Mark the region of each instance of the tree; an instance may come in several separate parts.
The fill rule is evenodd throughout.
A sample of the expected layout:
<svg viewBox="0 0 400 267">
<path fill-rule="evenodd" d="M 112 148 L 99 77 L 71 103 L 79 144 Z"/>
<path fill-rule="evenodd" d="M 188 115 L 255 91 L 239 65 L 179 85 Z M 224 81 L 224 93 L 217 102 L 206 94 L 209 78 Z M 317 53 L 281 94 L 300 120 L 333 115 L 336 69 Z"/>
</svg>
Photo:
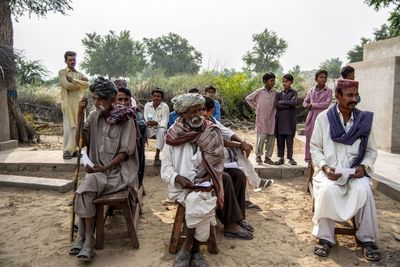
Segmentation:
<svg viewBox="0 0 400 267">
<path fill-rule="evenodd" d="M 377 11 L 381 10 L 380 9 L 388 7 L 393 4 L 394 5 L 394 9 L 390 14 L 389 19 L 388 17 L 389 27 L 389 32 L 391 37 L 394 37 L 400 35 L 400 1 L 396 0 L 365 0 L 365 2 L 368 6 L 372 6 Z"/>
<path fill-rule="evenodd" d="M 202 61 L 202 54 L 198 51 L 184 38 L 174 33 L 168 33 L 170 34 L 155 38 L 145 38 L 144 40 L 148 54 L 150 58 L 150 65 L 152 69 L 163 71 L 166 76 L 173 76 L 179 74 L 196 74 L 200 69 Z"/>
<path fill-rule="evenodd" d="M 24 55 L 20 53 L 20 54 L 17 55 L 16 60 L 17 74 L 18 80 L 21 85 L 30 84 L 35 84 L 42 83 L 44 82 L 44 78 L 48 77 L 49 73 L 49 72 L 46 68 L 41 62 L 40 60 L 33 60 L 26 59 Z"/>
<path fill-rule="evenodd" d="M 118 36 L 111 30 L 107 35 L 102 36 L 96 33 L 87 33 L 85 38 L 81 41 L 85 49 L 85 56 L 81 66 L 84 69 L 91 75 L 99 75 L 118 78 L 136 74 L 138 72 L 142 71 L 146 64 L 144 47 L 142 43 L 133 40 L 130 36 L 130 31 L 121 31 Z"/>
<path fill-rule="evenodd" d="M 48 12 L 60 13 L 64 15 L 72 9 L 70 0 L 0 0 L 0 63 L 1 67 L 0 84 L 0 91 L 7 91 L 8 112 L 6 106 L 4 111 L 9 113 L 10 137 L 24 143 L 39 140 L 39 136 L 36 134 L 35 130 L 26 123 L 21 113 L 17 102 L 16 83 L 16 64 L 14 50 L 12 16 L 17 22 L 19 17 L 28 14 L 29 16 L 33 14 L 44 18 Z"/>
<path fill-rule="evenodd" d="M 374 31 L 374 39 L 377 41 L 387 39 L 392 37 L 390 33 L 389 28 L 387 24 L 382 24 L 380 28 L 375 28 Z"/>
<path fill-rule="evenodd" d="M 347 58 L 349 61 L 349 63 L 362 61 L 363 59 L 363 49 L 364 45 L 370 42 L 371 40 L 367 38 L 363 37 L 362 37 L 360 41 L 360 44 L 354 46 L 347 54 Z"/>
<path fill-rule="evenodd" d="M 335 79 L 340 77 L 341 67 L 341 66 L 343 62 L 339 59 L 341 58 L 333 58 L 326 60 L 320 64 L 319 68 L 322 69 L 326 70 L 328 73 L 328 77 L 333 78 Z"/>
<path fill-rule="evenodd" d="M 254 45 L 251 51 L 249 51 L 243 56 L 243 60 L 246 64 L 246 68 L 257 73 L 269 71 L 274 71 L 280 67 L 279 59 L 285 52 L 288 46 L 287 42 L 279 37 L 275 32 L 265 29 L 262 33 L 253 35 L 253 39 Z"/>
</svg>

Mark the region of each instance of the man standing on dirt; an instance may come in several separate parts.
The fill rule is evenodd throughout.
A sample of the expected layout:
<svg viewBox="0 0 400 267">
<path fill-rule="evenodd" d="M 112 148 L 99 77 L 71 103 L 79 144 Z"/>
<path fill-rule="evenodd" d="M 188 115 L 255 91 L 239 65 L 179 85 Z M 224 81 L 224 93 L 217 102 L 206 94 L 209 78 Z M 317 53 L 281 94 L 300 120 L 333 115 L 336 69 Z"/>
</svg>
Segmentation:
<svg viewBox="0 0 400 267">
<path fill-rule="evenodd" d="M 89 87 L 88 79 L 80 72 L 75 69 L 76 61 L 76 53 L 68 50 L 64 55 L 65 62 L 68 66 L 58 72 L 59 80 L 61 88 L 61 105 L 63 116 L 63 159 L 70 159 L 77 155 L 76 149 L 75 134 L 77 123 L 77 117 L 79 102 L 82 98 L 85 90 Z"/>
</svg>

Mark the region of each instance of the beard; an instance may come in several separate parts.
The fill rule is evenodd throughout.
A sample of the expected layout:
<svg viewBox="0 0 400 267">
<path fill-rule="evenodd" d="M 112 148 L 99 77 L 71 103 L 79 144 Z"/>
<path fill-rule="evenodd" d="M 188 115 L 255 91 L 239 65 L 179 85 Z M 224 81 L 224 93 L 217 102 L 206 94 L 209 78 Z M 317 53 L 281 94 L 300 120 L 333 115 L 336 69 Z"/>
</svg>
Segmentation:
<svg viewBox="0 0 400 267">
<path fill-rule="evenodd" d="M 192 128 L 198 128 L 202 126 L 200 125 L 202 125 L 204 121 L 204 117 L 200 116 L 196 117 L 195 117 L 190 120 L 186 120 L 186 123 Z"/>
</svg>

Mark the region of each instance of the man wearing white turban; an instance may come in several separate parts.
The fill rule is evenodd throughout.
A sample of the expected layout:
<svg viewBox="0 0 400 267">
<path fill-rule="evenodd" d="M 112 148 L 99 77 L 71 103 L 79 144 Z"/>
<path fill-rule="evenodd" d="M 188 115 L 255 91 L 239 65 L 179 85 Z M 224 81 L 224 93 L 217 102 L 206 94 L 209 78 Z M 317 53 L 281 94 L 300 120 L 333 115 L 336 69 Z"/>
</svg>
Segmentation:
<svg viewBox="0 0 400 267">
<path fill-rule="evenodd" d="M 223 138 L 220 129 L 210 122 L 204 119 L 201 115 L 205 99 L 200 94 L 185 94 L 173 98 L 174 109 L 181 117 L 171 126 L 166 135 L 166 141 L 161 168 L 161 178 L 169 184 L 169 198 L 178 202 L 185 206 L 185 217 L 187 230 L 185 242 L 175 258 L 173 266 L 189 266 L 191 258 L 193 266 L 207 266 L 205 261 L 199 249 L 199 243 L 208 240 L 211 224 L 215 225 L 215 206 L 223 207 L 224 203 L 224 192 L 222 184 L 222 176 L 224 165 Z M 210 192 L 213 188 L 215 192 L 215 196 Z"/>
</svg>

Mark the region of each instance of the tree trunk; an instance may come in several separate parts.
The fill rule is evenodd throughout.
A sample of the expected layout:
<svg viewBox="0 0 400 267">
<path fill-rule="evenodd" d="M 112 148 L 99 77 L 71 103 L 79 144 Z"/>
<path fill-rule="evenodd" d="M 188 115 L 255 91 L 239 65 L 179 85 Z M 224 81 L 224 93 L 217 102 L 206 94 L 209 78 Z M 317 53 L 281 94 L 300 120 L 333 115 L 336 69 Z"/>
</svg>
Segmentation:
<svg viewBox="0 0 400 267">
<path fill-rule="evenodd" d="M 3 63 L 5 67 L 2 66 L 2 73 L 0 73 L 0 90 L 7 90 L 10 134 L 10 138 L 18 141 L 22 143 L 34 142 L 39 141 L 39 137 L 34 129 L 26 123 L 22 114 L 20 111 L 17 100 L 16 81 L 16 66 L 13 45 L 13 32 L 12 17 L 10 5 L 10 0 L 0 0 L 0 48 L 2 51 L 2 55 L 7 59 L 7 63 Z"/>
</svg>

